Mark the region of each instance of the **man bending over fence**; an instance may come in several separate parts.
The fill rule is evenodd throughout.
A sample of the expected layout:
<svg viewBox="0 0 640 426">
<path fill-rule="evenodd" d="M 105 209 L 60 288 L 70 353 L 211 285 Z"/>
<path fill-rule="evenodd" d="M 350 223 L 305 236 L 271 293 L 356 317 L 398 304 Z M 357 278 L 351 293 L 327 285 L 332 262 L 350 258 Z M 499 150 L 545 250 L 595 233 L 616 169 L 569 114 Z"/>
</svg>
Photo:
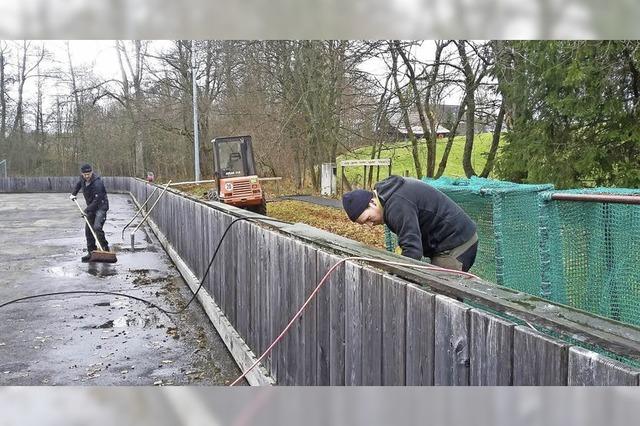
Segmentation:
<svg viewBox="0 0 640 426">
<path fill-rule="evenodd" d="M 375 184 L 373 191 L 359 189 L 345 193 L 342 199 L 343 207 L 351 221 L 372 226 L 386 224 L 398 238 L 398 244 L 402 251 L 402 255 L 419 260 L 424 256 L 430 258 L 432 264 L 445 268 L 466 271 L 470 269 L 475 260 L 478 244 L 476 225 L 470 217 L 453 201 L 443 193 L 420 180 L 395 176 L 391 176 Z"/>
</svg>

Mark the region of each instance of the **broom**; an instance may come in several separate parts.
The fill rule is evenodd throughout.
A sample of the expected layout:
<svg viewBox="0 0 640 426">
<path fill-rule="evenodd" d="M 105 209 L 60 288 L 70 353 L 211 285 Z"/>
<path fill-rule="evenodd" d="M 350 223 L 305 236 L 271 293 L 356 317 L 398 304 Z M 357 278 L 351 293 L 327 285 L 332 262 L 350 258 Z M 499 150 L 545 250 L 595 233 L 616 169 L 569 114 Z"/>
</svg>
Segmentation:
<svg viewBox="0 0 640 426">
<path fill-rule="evenodd" d="M 99 250 L 95 250 L 91 252 L 91 256 L 89 262 L 94 262 L 113 263 L 117 262 L 116 254 L 108 251 L 105 251 L 101 245 L 96 234 L 88 220 L 84 212 L 76 200 L 73 200 L 80 211 L 86 223 L 90 230 L 93 235 Z"/>
</svg>

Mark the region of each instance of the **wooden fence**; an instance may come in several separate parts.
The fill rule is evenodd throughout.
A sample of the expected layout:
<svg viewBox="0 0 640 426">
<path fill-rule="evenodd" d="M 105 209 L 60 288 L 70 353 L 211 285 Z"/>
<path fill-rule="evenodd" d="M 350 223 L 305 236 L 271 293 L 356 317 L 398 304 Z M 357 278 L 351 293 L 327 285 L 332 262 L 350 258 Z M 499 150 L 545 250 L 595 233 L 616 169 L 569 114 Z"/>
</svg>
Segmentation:
<svg viewBox="0 0 640 426">
<path fill-rule="evenodd" d="M 0 177 L 0 193 L 38 193 L 55 192 L 53 193 L 66 192 L 71 193 L 81 176 L 66 176 L 64 177 L 12 177 L 4 178 Z M 103 177 L 104 184 L 110 192 L 129 192 L 131 177 Z"/>
<path fill-rule="evenodd" d="M 420 271 L 404 267 L 376 266 L 362 262 L 347 261 L 339 266 L 299 319 L 263 363 L 265 372 L 282 385 L 639 385 L 640 369 L 631 366 L 640 359 L 640 330 L 485 282 Z M 242 221 L 233 224 L 223 243 L 205 282 L 206 295 L 219 310 L 235 336 L 225 340 L 242 368 L 262 353 L 278 334 L 329 268 L 345 257 L 356 255 L 406 262 L 411 260 L 300 224 L 291 225 Z M 238 217 L 262 217 L 219 203 L 206 203 L 169 189 L 152 213 L 153 227 L 177 262 L 183 274 L 193 281 L 201 279 L 214 250 L 227 226 Z M 155 186 L 134 178 L 115 178 L 109 183 L 114 190 L 129 191 L 141 205 Z M 20 188 L 68 188 L 57 177 L 53 183 L 19 182 Z M 598 347 L 600 352 L 627 359 L 624 363 L 582 347 Z M 0 179 L 0 192 L 13 189 Z M 571 336 L 577 346 L 560 336 Z M 149 205 L 154 202 L 160 191 L 156 191 Z"/>
</svg>

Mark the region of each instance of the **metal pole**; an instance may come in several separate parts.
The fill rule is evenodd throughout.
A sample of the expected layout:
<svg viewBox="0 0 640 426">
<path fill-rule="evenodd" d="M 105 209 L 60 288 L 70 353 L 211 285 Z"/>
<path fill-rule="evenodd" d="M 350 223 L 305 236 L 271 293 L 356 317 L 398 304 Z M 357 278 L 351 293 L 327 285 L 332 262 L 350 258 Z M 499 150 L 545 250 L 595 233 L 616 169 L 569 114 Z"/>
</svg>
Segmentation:
<svg viewBox="0 0 640 426">
<path fill-rule="evenodd" d="M 626 195 L 604 194 L 580 194 L 558 193 L 553 193 L 551 196 L 552 201 L 553 200 L 585 202 L 616 203 L 631 204 L 640 204 L 640 195 Z"/>
<path fill-rule="evenodd" d="M 195 46 L 195 44 L 192 40 L 191 47 L 192 85 L 193 116 L 194 138 L 194 144 L 195 180 L 196 182 L 200 180 L 199 148 L 198 119 L 197 96 L 196 73 Z"/>
</svg>

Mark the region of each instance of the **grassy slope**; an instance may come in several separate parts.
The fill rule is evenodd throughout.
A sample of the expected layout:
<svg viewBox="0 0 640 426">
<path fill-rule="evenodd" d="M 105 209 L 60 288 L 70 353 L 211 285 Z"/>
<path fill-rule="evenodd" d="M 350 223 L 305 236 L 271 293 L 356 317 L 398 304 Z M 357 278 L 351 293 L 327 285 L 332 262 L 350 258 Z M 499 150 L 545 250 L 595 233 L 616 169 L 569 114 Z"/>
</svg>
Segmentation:
<svg viewBox="0 0 640 426">
<path fill-rule="evenodd" d="M 382 151 L 381 158 L 392 158 L 392 174 L 403 175 L 405 170 L 409 170 L 410 176 L 415 176 L 415 170 L 411 150 L 411 145 L 409 141 L 402 141 L 390 146 L 390 148 Z M 462 162 L 465 140 L 464 136 L 456 136 L 454 140 L 445 171 L 443 175 L 454 177 L 465 177 Z M 491 144 L 492 134 L 488 133 L 475 135 L 474 146 L 472 154 L 472 164 L 476 173 L 480 173 L 486 162 L 486 158 Z M 370 159 L 371 147 L 364 147 L 338 158 L 338 169 L 341 159 Z M 345 169 L 348 180 L 357 186 L 361 186 L 363 167 L 349 167 Z M 439 164 L 446 144 L 446 139 L 439 139 L 437 143 L 437 151 L 436 169 Z M 426 146 L 423 139 L 419 147 L 419 154 L 424 173 L 426 158 Z M 380 179 L 387 177 L 387 167 L 380 167 Z"/>
</svg>

